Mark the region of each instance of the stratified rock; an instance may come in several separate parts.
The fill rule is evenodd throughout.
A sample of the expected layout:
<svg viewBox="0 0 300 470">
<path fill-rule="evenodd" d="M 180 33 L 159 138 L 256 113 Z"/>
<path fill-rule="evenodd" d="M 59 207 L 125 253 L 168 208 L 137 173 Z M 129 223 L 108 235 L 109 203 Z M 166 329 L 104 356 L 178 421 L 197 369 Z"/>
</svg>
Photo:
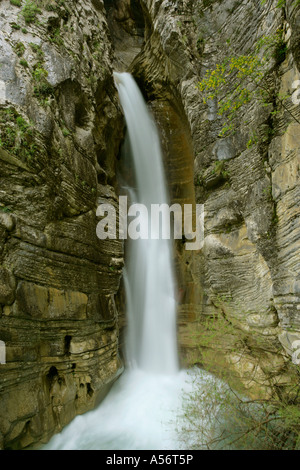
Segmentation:
<svg viewBox="0 0 300 470">
<path fill-rule="evenodd" d="M 221 344 L 210 344 L 211 349 L 216 351 L 223 348 L 218 373 L 230 368 L 243 381 L 243 370 L 247 376 L 243 383 L 249 384 L 250 370 L 254 374 L 249 392 L 255 394 L 261 388 L 269 393 L 276 382 L 281 386 L 284 382 L 283 371 L 291 365 L 292 356 L 291 349 L 282 345 L 285 331 L 291 330 L 296 334 L 300 333 L 299 296 L 299 260 L 300 208 L 299 163 L 300 143 L 299 106 L 292 102 L 291 97 L 299 76 L 299 28 L 300 6 L 287 2 L 282 9 L 270 2 L 237 3 L 232 0 L 217 2 L 178 0 L 173 2 L 142 0 L 146 21 L 145 41 L 140 53 L 131 65 L 131 69 L 147 95 L 159 123 L 165 152 L 167 169 L 173 202 L 189 202 L 205 204 L 205 243 L 201 252 L 187 254 L 182 243 L 177 244 L 177 273 L 180 302 L 179 309 L 179 341 L 182 353 L 191 355 L 192 348 L 196 346 L 194 360 L 201 363 L 203 358 L 197 348 L 196 331 L 204 333 L 206 319 L 219 318 L 221 324 L 224 319 L 235 327 L 236 345 L 226 334 Z M 267 62 L 268 84 L 275 96 L 290 96 L 283 109 L 278 100 L 264 106 L 257 101 L 238 113 L 235 123 L 235 132 L 229 137 L 221 137 L 222 121 L 219 115 L 216 99 L 205 104 L 197 85 L 207 71 L 231 56 L 252 54 L 259 39 L 264 36 L 273 37 L 278 30 L 282 30 L 287 44 L 287 56 L 277 63 L 272 58 Z M 183 141 L 192 141 L 192 153 L 178 145 L 178 152 L 172 143 L 179 133 L 169 111 L 172 107 L 181 118 Z M 246 336 L 248 345 L 238 360 L 231 360 L 231 350 L 239 346 Z M 260 138 L 257 144 L 247 145 L 253 132 Z M 273 352 L 266 358 L 266 348 Z M 274 366 L 280 356 L 280 367 Z M 190 178 L 191 166 L 195 174 Z M 222 360 L 227 357 L 226 367 Z"/>
<path fill-rule="evenodd" d="M 8 269 L 4 267 L 0 267 L 0 304 L 9 304 L 13 303 L 15 296 L 15 289 L 16 283 L 15 279 L 13 275 Z"/>
<path fill-rule="evenodd" d="M 98 195 L 117 206 L 115 165 L 123 133 L 123 119 L 112 75 L 113 54 L 102 1 L 84 2 L 38 2 L 41 13 L 26 24 L 23 14 L 24 10 L 6 0 L 0 3 L 0 187 L 0 338 L 6 345 L 6 364 L 0 364 L 0 425 L 1 447 L 17 449 L 40 445 L 61 429 L 77 415 L 93 408 L 122 370 L 118 349 L 118 324 L 114 298 L 118 290 L 123 264 L 123 245 L 117 241 L 100 241 L 96 236 Z"/>
</svg>

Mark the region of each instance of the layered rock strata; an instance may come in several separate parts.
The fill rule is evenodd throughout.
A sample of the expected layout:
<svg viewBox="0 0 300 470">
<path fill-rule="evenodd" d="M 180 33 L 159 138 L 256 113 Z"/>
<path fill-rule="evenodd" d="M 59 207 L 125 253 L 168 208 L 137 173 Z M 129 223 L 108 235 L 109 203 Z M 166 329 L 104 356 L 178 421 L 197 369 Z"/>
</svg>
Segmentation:
<svg viewBox="0 0 300 470">
<path fill-rule="evenodd" d="M 182 287 L 184 292 L 179 309 L 179 339 L 181 350 L 189 356 L 192 344 L 202 346 L 193 359 L 219 370 L 230 369 L 242 380 L 249 392 L 255 394 L 262 389 L 272 393 L 276 387 L 284 386 L 289 382 L 293 356 L 300 337 L 299 324 L 299 174 L 299 103 L 292 98 L 299 75 L 299 34 L 300 6 L 290 1 L 280 9 L 274 1 L 235 2 L 231 0 L 219 1 L 183 1 L 142 0 L 145 18 L 145 41 L 141 52 L 136 58 L 131 68 L 153 107 L 169 122 L 162 125 L 162 134 L 168 148 L 170 186 L 177 189 L 177 195 L 173 191 L 173 200 L 180 198 L 184 203 L 186 190 L 194 202 L 205 204 L 205 248 L 189 257 L 179 246 L 181 255 L 178 271 L 184 273 Z M 273 56 L 266 61 L 266 70 L 269 89 L 273 90 L 273 97 L 266 107 L 255 100 L 237 114 L 234 134 L 227 137 L 219 137 L 224 124 L 219 116 L 216 101 L 205 105 L 197 85 L 208 70 L 229 57 L 255 54 L 255 48 L 259 40 L 270 41 L 277 33 L 284 52 L 279 59 Z M 171 143 L 176 137 L 176 124 L 169 133 L 170 108 L 177 109 L 186 130 L 176 150 Z M 192 189 L 190 177 L 190 152 L 180 146 L 190 137 L 192 141 L 194 183 Z M 207 328 L 214 331 L 208 344 L 200 340 Z M 175 170 L 179 156 L 184 164 L 177 175 Z M 254 144 L 248 145 L 254 131 L 258 137 Z M 283 106 L 280 96 L 287 96 Z"/>
<path fill-rule="evenodd" d="M 6 448 L 25 448 L 47 440 L 78 414 L 93 408 L 122 369 L 118 351 L 118 325 L 115 295 L 118 290 L 123 263 L 123 247 L 120 241 L 100 241 L 96 235 L 96 209 L 101 202 L 109 202 L 117 206 L 115 166 L 123 129 L 123 120 L 112 75 L 113 56 L 104 6 L 101 1 L 43 1 L 28 9 L 28 1 L 19 6 L 5 0 L 0 2 L 0 170 L 0 338 L 6 345 L 6 364 L 0 364 L 0 445 Z"/>
</svg>

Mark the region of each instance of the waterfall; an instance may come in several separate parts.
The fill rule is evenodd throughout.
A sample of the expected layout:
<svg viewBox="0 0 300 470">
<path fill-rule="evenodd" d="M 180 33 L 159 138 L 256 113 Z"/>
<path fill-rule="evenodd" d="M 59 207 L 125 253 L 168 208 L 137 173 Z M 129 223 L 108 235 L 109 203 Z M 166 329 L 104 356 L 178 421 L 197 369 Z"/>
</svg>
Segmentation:
<svg viewBox="0 0 300 470">
<path fill-rule="evenodd" d="M 160 450 L 181 448 L 181 442 L 175 429 L 178 423 L 178 415 L 182 414 L 183 390 L 187 393 L 192 389 L 192 382 L 186 371 L 179 370 L 177 353 L 175 289 L 172 256 L 172 242 L 158 237 L 158 227 L 153 226 L 158 238 L 128 240 L 127 244 L 124 277 L 127 302 L 127 314 L 128 330 L 126 340 L 127 367 L 124 373 L 113 386 L 110 392 L 98 408 L 81 416 L 77 416 L 61 433 L 53 437 L 44 449 L 78 450 L 82 449 L 93 450 L 138 450 L 143 449 Z M 135 172 L 135 188 L 128 188 L 132 200 L 144 205 L 149 209 L 152 204 L 168 203 L 159 137 L 157 130 L 137 85 L 131 75 L 115 73 L 114 75 L 126 121 Z M 149 224 L 149 220 L 141 219 L 141 223 Z M 203 372 L 204 382 L 206 376 Z"/>
<path fill-rule="evenodd" d="M 175 298 L 171 240 L 155 239 L 151 238 L 134 240 L 128 240 L 128 250 L 129 254 L 126 260 L 126 269 L 124 273 L 125 287 L 127 299 L 128 329 L 126 347 L 128 364 L 150 372 L 173 373 L 178 371 L 176 335 L 176 303 Z M 115 80 L 126 121 L 132 157 L 134 165 L 136 185 L 135 192 L 135 202 L 142 204 L 148 209 L 148 219 L 141 222 L 150 227 L 151 204 L 167 204 L 168 202 L 160 142 L 157 128 L 148 110 L 141 93 L 133 77 L 127 73 L 114 73 Z M 159 228 L 157 227 L 157 237 L 159 238 Z"/>
</svg>

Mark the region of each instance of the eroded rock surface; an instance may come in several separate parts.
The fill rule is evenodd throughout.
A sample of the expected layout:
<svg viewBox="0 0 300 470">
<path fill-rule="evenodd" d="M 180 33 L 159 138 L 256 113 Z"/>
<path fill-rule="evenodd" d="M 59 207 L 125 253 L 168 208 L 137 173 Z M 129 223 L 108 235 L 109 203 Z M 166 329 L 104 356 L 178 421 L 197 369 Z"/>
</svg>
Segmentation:
<svg viewBox="0 0 300 470">
<path fill-rule="evenodd" d="M 295 81 L 299 80 L 299 37 L 300 7 L 290 2 L 283 8 L 276 8 L 276 2 L 236 2 L 232 0 L 218 1 L 192 1 L 142 0 L 145 17 L 145 44 L 131 67 L 158 116 L 168 116 L 170 107 L 175 108 L 184 123 L 180 131 L 192 140 L 194 163 L 194 183 L 192 189 L 189 169 L 190 153 L 179 146 L 177 154 L 170 143 L 176 136 L 176 125 L 168 135 L 168 123 L 162 124 L 162 136 L 167 149 L 168 173 L 171 184 L 173 200 L 187 201 L 186 194 L 192 199 L 195 188 L 195 202 L 205 204 L 205 241 L 204 248 L 190 256 L 179 245 L 178 268 L 179 286 L 183 291 L 179 308 L 179 339 L 182 350 L 189 351 L 198 327 L 201 336 L 205 322 L 215 316 L 234 328 L 234 334 L 216 335 L 215 344 L 208 345 L 228 361 L 221 367 L 231 367 L 253 393 L 262 386 L 270 392 L 274 384 L 281 385 L 289 381 L 288 372 L 293 352 L 292 343 L 299 339 L 299 207 L 300 190 L 299 185 L 300 144 L 299 105 L 292 100 Z M 254 102 L 237 115 L 235 135 L 223 138 L 219 136 L 222 125 L 216 102 L 205 104 L 196 86 L 207 70 L 231 55 L 252 54 L 259 38 L 273 36 L 281 30 L 288 52 L 279 62 L 271 58 L 267 63 L 269 87 L 274 90 L 274 101 L 267 106 Z M 258 137 L 256 145 L 247 145 L 254 131 Z M 275 96 L 289 95 L 283 107 Z M 180 154 L 182 167 L 176 176 L 175 168 Z M 200 352 L 195 355 L 198 362 L 205 361 Z M 238 357 L 231 352 L 234 348 L 241 349 Z"/>
<path fill-rule="evenodd" d="M 8 1 L 0 1 L 0 8 L 0 136 L 1 140 L 0 153 L 0 337 L 6 344 L 6 365 L 0 365 L 0 442 L 4 448 L 24 448 L 45 441 L 78 414 L 93 408 L 123 368 L 118 354 L 118 327 L 115 295 L 118 290 L 123 262 L 123 246 L 117 241 L 101 242 L 96 235 L 96 208 L 100 202 L 118 203 L 115 188 L 115 164 L 122 135 L 123 119 L 112 77 L 112 51 L 103 3 L 99 1 L 87 2 L 38 2 L 39 10 L 30 22 L 25 20 L 23 7 L 14 6 Z"/>
</svg>

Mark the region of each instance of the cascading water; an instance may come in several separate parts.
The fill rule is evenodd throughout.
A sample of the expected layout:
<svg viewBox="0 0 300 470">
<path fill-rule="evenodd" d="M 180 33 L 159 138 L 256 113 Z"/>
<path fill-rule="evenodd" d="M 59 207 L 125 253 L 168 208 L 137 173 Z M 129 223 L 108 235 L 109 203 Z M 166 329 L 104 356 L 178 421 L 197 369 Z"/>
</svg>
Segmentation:
<svg viewBox="0 0 300 470">
<path fill-rule="evenodd" d="M 186 371 L 179 371 L 177 354 L 175 285 L 174 283 L 171 241 L 159 238 L 158 227 L 152 227 L 153 231 L 157 230 L 157 239 L 148 239 L 128 240 L 129 255 L 124 273 L 125 288 L 127 298 L 128 332 L 126 340 L 127 370 L 115 384 L 107 397 L 97 409 L 78 417 L 47 445 L 46 449 L 174 449 L 179 448 L 178 437 L 174 429 L 177 415 L 181 411 L 182 389 L 189 390 L 191 386 Z M 134 200 L 146 206 L 150 215 L 150 204 L 168 203 L 158 132 L 137 85 L 131 75 L 114 73 L 115 81 L 126 120 L 135 172 L 136 189 L 131 191 Z M 151 225 L 149 220 L 141 219 L 141 224 Z"/>
<path fill-rule="evenodd" d="M 141 224 L 152 229 L 151 236 L 145 239 L 129 240 L 127 268 L 124 274 L 129 316 L 128 328 L 127 355 L 128 362 L 131 366 L 135 365 L 143 370 L 151 372 L 174 373 L 178 371 L 176 339 L 176 308 L 172 260 L 172 249 L 171 240 L 159 239 L 159 227 L 154 227 L 149 217 L 151 213 L 151 204 L 159 204 L 168 203 L 160 145 L 157 129 L 150 115 L 138 86 L 131 75 L 127 73 L 114 73 L 115 79 L 126 120 L 132 157 L 134 163 L 136 186 L 135 198 L 138 203 L 142 204 L 147 208 L 148 220 L 141 218 Z"/>
</svg>

